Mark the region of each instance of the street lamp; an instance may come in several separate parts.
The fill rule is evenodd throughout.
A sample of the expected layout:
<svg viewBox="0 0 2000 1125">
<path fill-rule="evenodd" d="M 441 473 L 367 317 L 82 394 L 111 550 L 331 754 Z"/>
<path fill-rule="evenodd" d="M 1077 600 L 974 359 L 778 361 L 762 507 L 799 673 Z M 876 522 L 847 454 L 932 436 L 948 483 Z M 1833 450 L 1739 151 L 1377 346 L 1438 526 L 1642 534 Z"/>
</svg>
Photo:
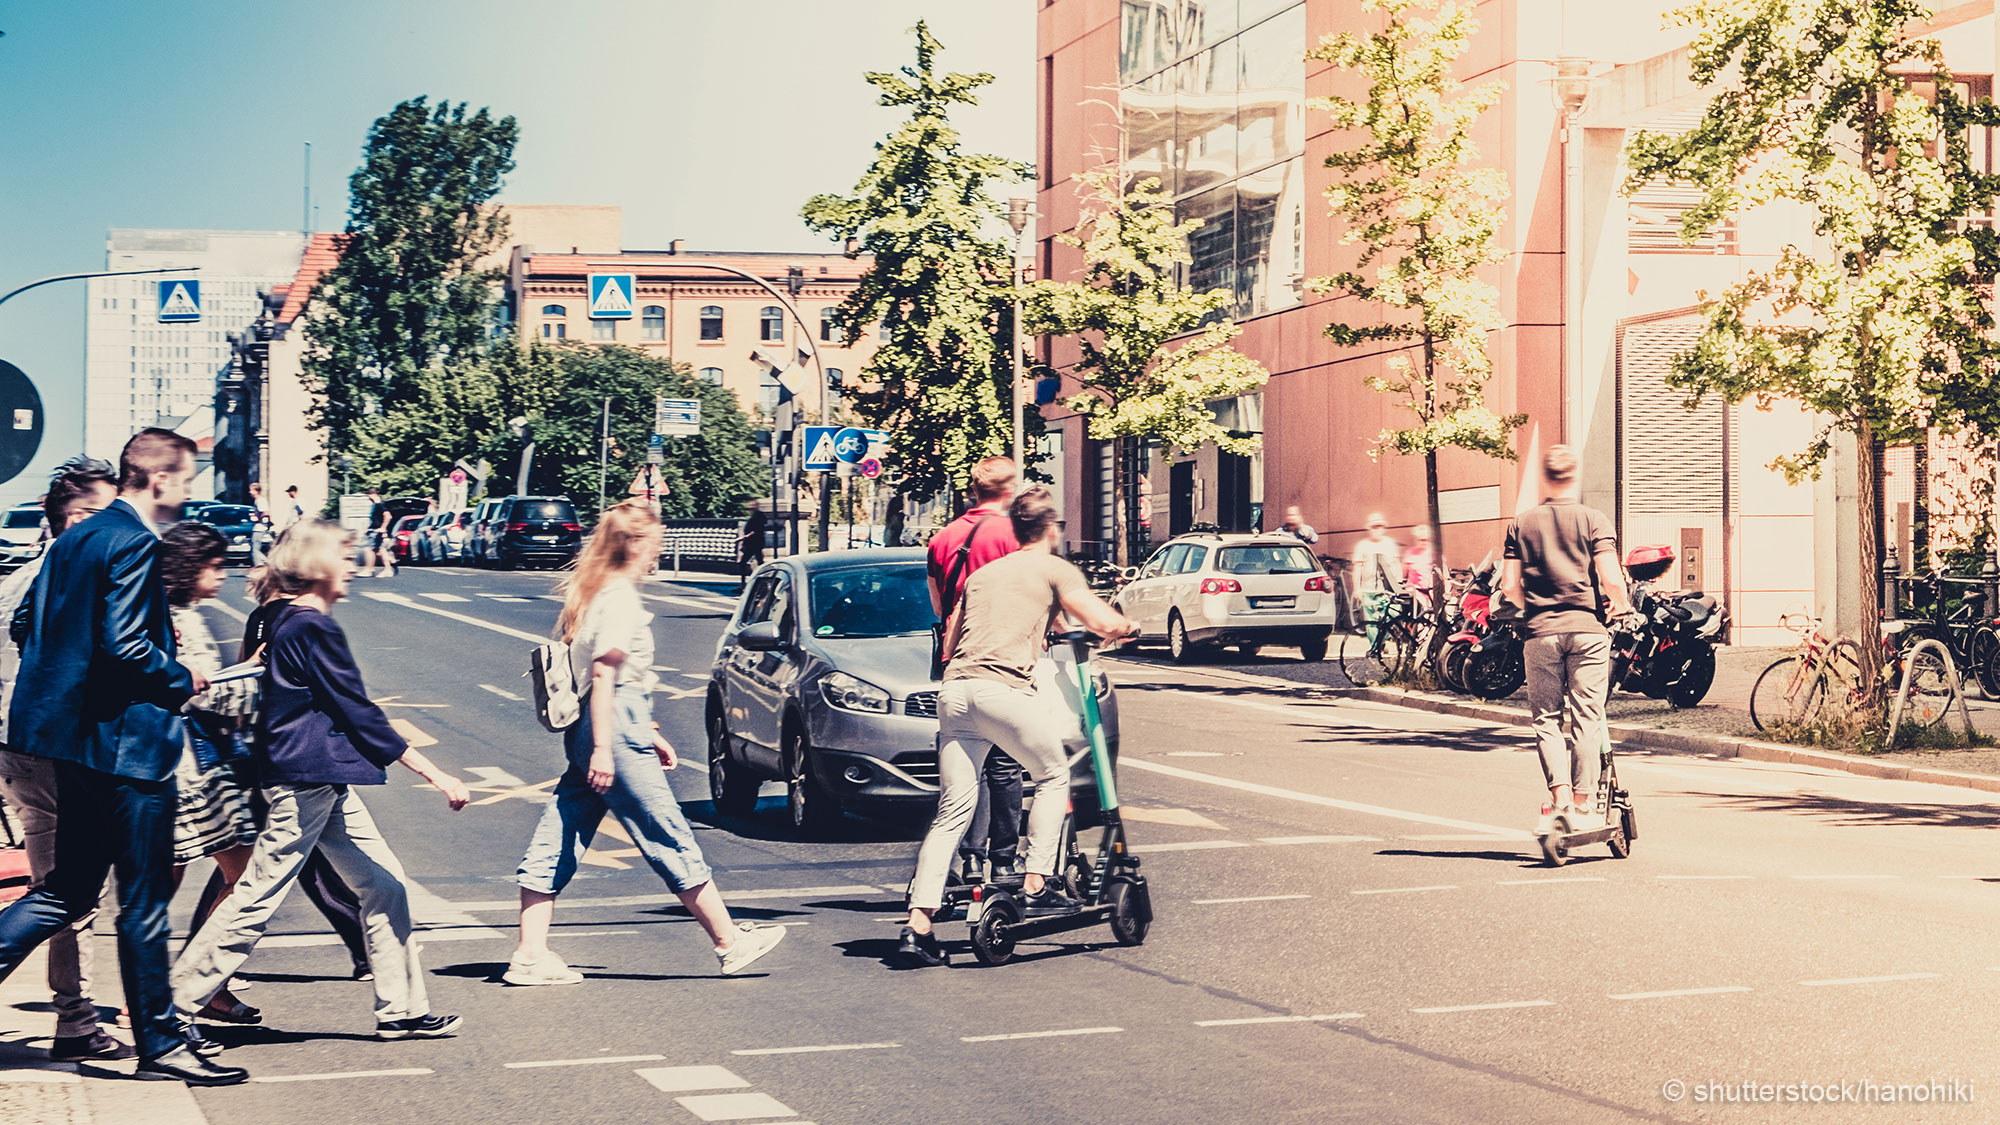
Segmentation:
<svg viewBox="0 0 2000 1125">
<path fill-rule="evenodd" d="M 1022 306 L 1019 289 L 1023 283 L 1022 243 L 1031 217 L 1036 215 L 1031 200 L 1017 197 L 1009 200 L 1007 220 L 1014 233 L 1012 269 L 1010 280 L 1014 293 L 1012 316 L 1012 449 L 1017 471 L 1025 471 L 1024 443 L 1025 431 L 1025 398 L 1023 390 L 1021 327 Z"/>
<path fill-rule="evenodd" d="M 338 458 L 337 465 L 343 476 L 343 485 L 342 492 L 343 496 L 351 494 L 351 481 L 350 477 L 352 464 L 352 458 L 343 455 Z"/>
<path fill-rule="evenodd" d="M 527 494 L 526 486 L 535 448 L 535 442 L 529 439 L 523 447 L 514 494 L 520 496 Z M 524 417 L 516 417 L 508 420 L 507 425 L 516 438 L 526 438 L 528 420 Z"/>
</svg>

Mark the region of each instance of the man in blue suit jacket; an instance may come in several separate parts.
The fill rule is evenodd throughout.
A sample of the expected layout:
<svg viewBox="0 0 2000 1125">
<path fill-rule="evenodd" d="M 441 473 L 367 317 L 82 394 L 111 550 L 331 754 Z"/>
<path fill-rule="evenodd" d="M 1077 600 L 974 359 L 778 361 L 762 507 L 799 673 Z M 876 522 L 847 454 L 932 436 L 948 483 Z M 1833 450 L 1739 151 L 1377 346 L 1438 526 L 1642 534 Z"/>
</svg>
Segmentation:
<svg viewBox="0 0 2000 1125">
<path fill-rule="evenodd" d="M 228 1085 L 246 1080 L 245 1070 L 211 1064 L 201 1052 L 217 1047 L 177 1021 L 172 1008 L 167 956 L 176 768 L 184 747 L 181 707 L 206 685 L 175 660 L 176 647 L 159 566 L 156 526 L 177 519 L 194 472 L 194 443 L 170 430 L 146 429 L 129 441 L 121 455 L 119 500 L 56 541 L 11 626 L 22 655 L 8 728 L 17 750 L 56 762 L 57 818 L 54 865 L 43 885 L 0 913 L 0 979 L 4 979 L 37 945 L 95 907 L 108 872 L 115 868 L 121 905 L 117 921 L 119 958 L 142 1074 L 159 1074 L 197 1085 Z"/>
</svg>

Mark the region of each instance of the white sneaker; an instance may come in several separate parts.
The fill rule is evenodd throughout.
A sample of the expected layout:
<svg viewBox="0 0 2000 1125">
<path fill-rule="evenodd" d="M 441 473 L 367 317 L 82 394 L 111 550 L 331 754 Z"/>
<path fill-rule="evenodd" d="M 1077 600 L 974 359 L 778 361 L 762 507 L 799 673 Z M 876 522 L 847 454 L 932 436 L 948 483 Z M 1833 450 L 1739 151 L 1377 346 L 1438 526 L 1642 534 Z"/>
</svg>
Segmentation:
<svg viewBox="0 0 2000 1125">
<path fill-rule="evenodd" d="M 1604 827 L 1604 818 L 1588 808 L 1572 808 L 1564 812 L 1572 834 L 1592 831 Z"/>
<path fill-rule="evenodd" d="M 1534 835 L 1538 837 L 1551 835 L 1554 830 L 1554 819 L 1555 811 L 1553 806 L 1549 804 L 1543 804 L 1534 829 Z"/>
<path fill-rule="evenodd" d="M 580 984 L 585 978 L 569 967 L 559 956 L 548 949 L 533 957 L 524 959 L 518 951 L 510 960 L 508 968 L 501 978 L 508 984 L 519 986 L 545 986 Z"/>
<path fill-rule="evenodd" d="M 786 934 L 786 928 L 779 926 L 760 926 L 747 922 L 739 923 L 733 942 L 726 948 L 716 949 L 721 975 L 733 975 L 763 956 L 778 944 Z"/>
</svg>

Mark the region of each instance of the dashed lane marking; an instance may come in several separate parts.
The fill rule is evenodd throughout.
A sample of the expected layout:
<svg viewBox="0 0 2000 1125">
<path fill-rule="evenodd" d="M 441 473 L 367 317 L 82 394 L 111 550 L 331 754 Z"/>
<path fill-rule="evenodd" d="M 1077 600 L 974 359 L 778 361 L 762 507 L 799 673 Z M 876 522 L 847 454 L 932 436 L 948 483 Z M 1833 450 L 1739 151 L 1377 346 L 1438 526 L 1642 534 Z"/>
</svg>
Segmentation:
<svg viewBox="0 0 2000 1125">
<path fill-rule="evenodd" d="M 769 1095 L 758 1091 L 732 1094 L 681 1096 L 674 1100 L 704 1121 L 716 1121 L 797 1117 L 796 1112 Z"/>
<path fill-rule="evenodd" d="M 1382 842 L 1379 837 L 1360 835 L 1301 835 L 1259 838 L 1260 843 L 1279 846 L 1367 842 Z"/>
<path fill-rule="evenodd" d="M 1624 1001 L 1655 999 L 1687 996 L 1720 994 L 1752 991 L 1748 986 L 1716 986 L 1711 987 L 1636 992 L 1620 994 L 1609 994 L 1610 999 Z"/>
<path fill-rule="evenodd" d="M 503 1064 L 504 1068 L 513 1069 L 522 1069 L 644 1062 L 662 1060 L 665 1056 L 658 1054 L 642 1054 L 644 1055 L 617 1056 L 556 1060 L 524 1061 Z"/>
<path fill-rule="evenodd" d="M 472 600 L 455 594 L 436 592 L 422 593 L 420 596 L 443 603 L 464 603 Z"/>
<path fill-rule="evenodd" d="M 1411 1008 L 1411 1012 L 1421 1014 L 1439 1014 L 1463 1012 L 1515 1009 L 1550 1006 L 1555 1006 L 1553 1001 L 1538 999 L 1539 1000 L 1516 1001 L 1479 1004 Z"/>
<path fill-rule="evenodd" d="M 1429 885 L 1397 888 L 1357 889 L 1349 893 L 1356 895 L 1373 895 L 1429 892 L 1461 889 L 1456 885 Z"/>
<path fill-rule="evenodd" d="M 547 642 L 548 638 L 543 635 L 530 633 L 453 611 L 419 603 L 399 593 L 374 591 L 362 591 L 363 596 L 389 604 L 398 605 L 443 617 L 539 645 Z"/>
<path fill-rule="evenodd" d="M 1308 899 L 1310 894 L 1283 894 L 1192 900 L 1193 905 L 1233 904 Z"/>
<path fill-rule="evenodd" d="M 752 1084 L 721 1065 L 694 1065 L 674 1067 L 644 1068 L 635 1071 L 639 1076 L 664 1093 L 677 1093 L 705 1090 L 747 1088 Z"/>
<path fill-rule="evenodd" d="M 275 1083 L 381 1077 L 410 1076 L 426 1076 L 436 1073 L 427 1067 L 360 1071 L 294 1075 L 254 1075 L 249 1081 L 261 1083 Z"/>
<path fill-rule="evenodd" d="M 1125 1030 L 1120 1027 L 1094 1027 L 1090 1028 L 1066 1029 L 978 1036 L 960 1036 L 962 1042 L 975 1043 L 1104 1034 L 1121 1033 Z"/>
<path fill-rule="evenodd" d="M 1863 977 L 1840 978 L 1800 981 L 1800 985 L 1813 987 L 1883 983 L 1939 978 L 1944 974 L 1933 972 L 1910 973 Z"/>
<path fill-rule="evenodd" d="M 902 1044 L 893 1042 L 878 1042 L 874 1043 L 843 1044 L 744 1049 L 731 1050 L 731 1055 L 748 1056 L 781 1055 L 900 1048 Z"/>
<path fill-rule="evenodd" d="M 1589 882 L 1600 883 L 1608 881 L 1603 877 L 1579 876 L 1570 876 L 1566 877 L 1544 877 L 1525 879 L 1496 881 L 1499 886 L 1513 886 L 1567 883 L 1584 883 Z"/>
<path fill-rule="evenodd" d="M 1332 1014 L 1271 1016 L 1192 1021 L 1196 1027 L 1213 1027 L 1356 1020 L 1363 1018 L 1363 1014 L 1358 1011 Z"/>
<path fill-rule="evenodd" d="M 663 684 L 657 685 L 654 690 L 655 694 L 663 696 L 670 700 L 678 700 L 690 698 L 704 693 L 707 686 L 705 682 L 686 688 L 673 688 Z"/>
<path fill-rule="evenodd" d="M 509 595 L 493 594 L 480 594 L 479 597 L 498 602 L 516 604 L 528 604 L 534 599 Z"/>
<path fill-rule="evenodd" d="M 481 683 L 477 685 L 482 689 L 508 700 L 517 702 L 525 701 L 524 697 L 494 685 Z"/>
<path fill-rule="evenodd" d="M 419 925 L 414 928 L 425 942 L 493 940 L 515 940 L 515 934 L 501 932 L 486 926 L 441 926 Z M 268 935 L 259 941 L 259 948 L 303 948 L 338 945 L 344 942 L 339 935 L 330 933 Z M 626 929 L 565 931 L 561 936 L 565 939 L 634 935 L 640 931 Z"/>
<path fill-rule="evenodd" d="M 1189 841 L 1161 844 L 1153 844 L 1133 849 L 1135 854 L 1147 854 L 1176 851 L 1206 850 L 1249 847 L 1250 845 L 1242 841 L 1220 840 Z"/>
<path fill-rule="evenodd" d="M 726 900 L 840 898 L 885 893 L 883 888 L 872 885 L 848 884 L 785 888 L 753 889 L 728 888 L 725 893 Z M 670 894 L 656 894 L 594 897 L 567 894 L 556 898 L 555 905 L 559 908 L 606 908 L 678 904 L 678 898 Z M 518 898 L 495 900 L 459 901 L 447 902 L 452 909 L 463 912 L 515 911 L 519 908 Z M 905 888 L 897 887 L 886 893 L 901 895 Z"/>
<path fill-rule="evenodd" d="M 1717 874 L 1713 875 L 1661 874 L 1654 877 L 1661 880 L 1696 881 L 1747 880 L 1754 877 L 1746 874 Z"/>
<path fill-rule="evenodd" d="M 1529 832 L 1338 799 L 1183 769 L 1128 756 L 1121 762 L 1126 767 L 1235 790 L 1354 812 L 1483 833 L 1512 840 L 1533 839 Z"/>
</svg>

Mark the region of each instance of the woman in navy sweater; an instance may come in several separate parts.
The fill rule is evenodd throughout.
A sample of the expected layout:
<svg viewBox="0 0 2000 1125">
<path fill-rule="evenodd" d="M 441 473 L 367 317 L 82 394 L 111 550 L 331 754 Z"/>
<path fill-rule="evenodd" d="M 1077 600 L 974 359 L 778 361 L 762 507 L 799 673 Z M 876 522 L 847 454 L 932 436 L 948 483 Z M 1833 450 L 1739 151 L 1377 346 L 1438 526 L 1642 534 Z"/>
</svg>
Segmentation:
<svg viewBox="0 0 2000 1125">
<path fill-rule="evenodd" d="M 312 520 L 295 525 L 268 558 L 269 573 L 296 598 L 273 623 L 263 679 L 262 734 L 255 755 L 257 778 L 269 803 L 268 817 L 245 874 L 176 963 L 172 975 L 176 1007 L 194 1017 L 246 959 L 316 846 L 360 899 L 376 998 L 377 1037 L 384 1039 L 433 1038 L 454 1034 L 459 1017 L 431 1014 L 400 866 L 353 787 L 384 784 L 388 765 L 400 762 L 443 792 L 452 810 L 462 809 L 470 797 L 464 785 L 407 744 L 368 696 L 343 632 L 330 615 L 333 604 L 345 595 L 352 570 L 350 536 L 331 522 Z"/>
</svg>

